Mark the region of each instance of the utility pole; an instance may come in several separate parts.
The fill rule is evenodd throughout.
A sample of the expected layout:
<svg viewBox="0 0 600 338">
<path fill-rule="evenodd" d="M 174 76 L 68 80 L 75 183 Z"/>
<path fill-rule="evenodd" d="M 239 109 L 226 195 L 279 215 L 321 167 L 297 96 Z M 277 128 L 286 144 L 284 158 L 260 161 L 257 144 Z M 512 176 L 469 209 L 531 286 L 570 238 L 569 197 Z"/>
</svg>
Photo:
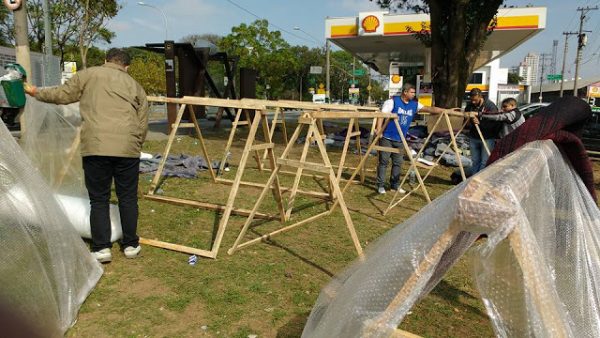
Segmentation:
<svg viewBox="0 0 600 338">
<path fill-rule="evenodd" d="M 540 79 L 539 96 L 539 102 L 542 103 L 542 87 L 544 76 L 544 71 L 546 60 L 547 57 L 551 56 L 550 54 L 546 53 L 541 53 L 540 56 L 539 61 L 541 65 Z"/>
<path fill-rule="evenodd" d="M 581 12 L 580 19 L 579 31 L 578 36 L 578 47 L 576 59 L 576 64 L 574 84 L 573 95 L 578 98 L 578 86 L 577 88 L 578 80 L 579 65 L 583 52 L 583 48 L 586 44 L 587 37 L 584 32 L 583 27 L 583 23 L 586 18 L 587 13 L 592 10 L 598 10 L 598 6 L 592 7 L 586 6 L 588 7 L 580 7 L 576 10 Z M 591 31 L 584 31 L 589 32 Z"/>
<path fill-rule="evenodd" d="M 30 83 L 32 78 L 31 67 L 29 43 L 28 42 L 28 26 L 27 21 L 26 0 L 22 0 L 21 5 L 18 9 L 14 10 L 15 48 L 16 46 L 16 61 L 26 70 Z"/>
<path fill-rule="evenodd" d="M 551 74 L 556 74 L 556 64 L 557 54 L 558 44 L 558 40 L 553 40 L 552 57 L 551 61 L 550 70 Z"/>
<path fill-rule="evenodd" d="M 43 86 L 49 86 L 51 81 L 50 61 L 52 54 L 52 40 L 50 18 L 50 10 L 48 0 L 43 0 L 42 5 L 44 16 L 44 33 L 45 37 L 44 44 L 44 77 Z"/>
<path fill-rule="evenodd" d="M 576 32 L 563 32 L 563 35 L 565 35 L 565 44 L 564 51 L 561 74 L 560 93 L 560 97 L 564 97 L 563 96 L 564 77 L 565 71 L 566 60 L 568 49 L 568 39 L 569 35 L 575 35 L 578 33 Z"/>
<path fill-rule="evenodd" d="M 329 39 L 326 39 L 326 46 L 325 44 L 326 54 L 326 95 L 329 99 L 331 103 L 330 83 L 330 44 Z"/>
</svg>

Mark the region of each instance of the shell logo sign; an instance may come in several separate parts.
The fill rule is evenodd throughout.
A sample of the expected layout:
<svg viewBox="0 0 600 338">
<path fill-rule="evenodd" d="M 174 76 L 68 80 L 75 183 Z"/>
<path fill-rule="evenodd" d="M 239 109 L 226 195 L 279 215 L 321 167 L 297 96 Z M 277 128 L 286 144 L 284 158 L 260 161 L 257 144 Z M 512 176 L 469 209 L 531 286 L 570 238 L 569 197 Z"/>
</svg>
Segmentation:
<svg viewBox="0 0 600 338">
<path fill-rule="evenodd" d="M 357 23 L 358 29 L 358 35 L 361 36 L 379 35 L 383 35 L 384 31 L 384 16 L 385 12 L 360 12 Z"/>
<path fill-rule="evenodd" d="M 369 15 L 362 19 L 361 26 L 366 33 L 373 33 L 377 31 L 377 29 L 380 25 L 380 20 L 374 15 Z"/>
<path fill-rule="evenodd" d="M 401 82 L 402 77 L 400 75 L 396 74 L 394 74 L 391 78 L 392 83 L 397 84 Z"/>
</svg>

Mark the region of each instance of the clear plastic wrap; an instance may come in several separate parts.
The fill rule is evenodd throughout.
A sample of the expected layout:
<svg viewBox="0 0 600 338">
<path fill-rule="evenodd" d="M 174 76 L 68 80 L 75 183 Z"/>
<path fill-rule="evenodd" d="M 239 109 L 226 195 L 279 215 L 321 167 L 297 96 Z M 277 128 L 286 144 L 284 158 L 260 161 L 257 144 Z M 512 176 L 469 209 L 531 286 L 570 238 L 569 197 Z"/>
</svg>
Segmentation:
<svg viewBox="0 0 600 338">
<path fill-rule="evenodd" d="M 3 123 L 0 123 L 0 196 L 0 291 L 0 306 L 7 308 L 40 329 L 46 337 L 61 337 L 74 322 L 80 306 L 96 284 L 102 274 L 102 269 L 73 228 L 55 196 L 32 163 L 17 144 Z"/>
<path fill-rule="evenodd" d="M 477 248 L 474 266 L 474 276 L 496 334 L 501 337 L 600 337 L 600 212 L 580 178 L 552 141 L 537 141 L 528 144 L 441 196 L 405 222 L 391 230 L 369 248 L 364 262 L 357 262 L 322 290 L 303 332 L 303 337 L 387 337 L 392 335 L 411 307 L 440 281 L 444 274 L 473 243 L 480 233 L 488 234 L 488 240 Z"/>
<path fill-rule="evenodd" d="M 79 150 L 79 131 L 81 120 L 78 103 L 67 105 L 56 105 L 41 102 L 29 97 L 24 112 L 24 131 L 21 145 L 24 151 L 41 173 L 46 181 L 57 195 L 58 200 L 65 210 L 69 210 L 68 216 L 80 236 L 91 239 L 91 232 L 89 220 L 90 204 L 84 180 L 82 161 Z M 118 206 L 110 204 L 111 228 L 111 243 L 122 238 L 122 231 L 119 214 Z"/>
</svg>

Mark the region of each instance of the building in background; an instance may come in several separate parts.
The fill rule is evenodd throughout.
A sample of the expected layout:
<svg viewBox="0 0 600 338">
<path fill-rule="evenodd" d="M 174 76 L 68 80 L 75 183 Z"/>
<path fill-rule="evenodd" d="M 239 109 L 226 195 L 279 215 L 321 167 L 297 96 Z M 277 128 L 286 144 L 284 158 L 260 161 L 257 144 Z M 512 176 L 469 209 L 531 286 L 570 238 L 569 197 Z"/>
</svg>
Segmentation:
<svg viewBox="0 0 600 338">
<path fill-rule="evenodd" d="M 538 84 L 539 82 L 538 70 L 539 66 L 539 55 L 530 52 L 525 58 L 523 62 L 520 63 L 518 74 L 523 79 L 521 84 L 532 85 Z"/>
</svg>

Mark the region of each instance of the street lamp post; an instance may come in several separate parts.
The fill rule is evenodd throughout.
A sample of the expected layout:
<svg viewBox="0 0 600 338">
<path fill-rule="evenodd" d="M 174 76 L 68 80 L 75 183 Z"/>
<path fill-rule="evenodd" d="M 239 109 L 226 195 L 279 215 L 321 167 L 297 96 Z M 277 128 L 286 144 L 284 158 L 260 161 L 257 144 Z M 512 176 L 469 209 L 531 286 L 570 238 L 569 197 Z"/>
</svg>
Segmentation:
<svg viewBox="0 0 600 338">
<path fill-rule="evenodd" d="M 151 5 L 141 1 L 140 1 L 136 3 L 138 4 L 138 5 L 147 7 L 152 8 L 160 12 L 162 16 L 165 28 L 165 41 L 169 40 L 168 39 L 168 21 L 166 16 L 163 10 L 158 7 Z"/>
</svg>

